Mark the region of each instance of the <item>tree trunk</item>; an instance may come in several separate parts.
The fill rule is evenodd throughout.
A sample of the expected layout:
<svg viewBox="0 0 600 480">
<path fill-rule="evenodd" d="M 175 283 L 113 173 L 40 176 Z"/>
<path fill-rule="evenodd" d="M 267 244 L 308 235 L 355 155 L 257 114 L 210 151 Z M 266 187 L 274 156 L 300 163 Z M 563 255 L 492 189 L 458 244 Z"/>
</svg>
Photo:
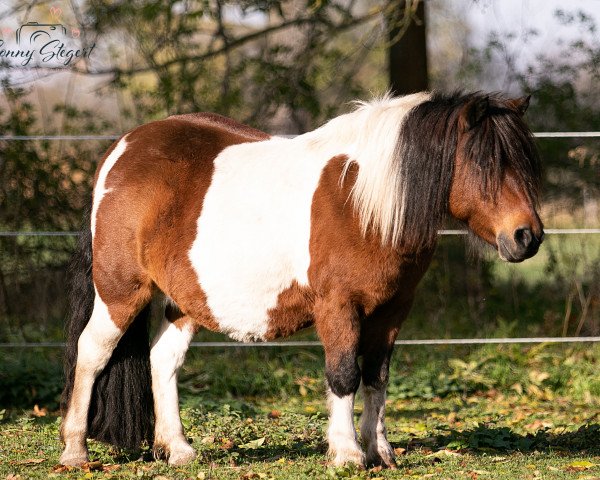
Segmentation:
<svg viewBox="0 0 600 480">
<path fill-rule="evenodd" d="M 390 81 L 390 89 L 394 95 L 403 95 L 428 89 L 427 53 L 426 44 L 426 24 L 424 0 L 403 0 L 398 0 L 396 11 L 390 16 L 389 33 L 390 43 L 388 53 Z M 416 10 L 410 5 L 417 2 Z M 410 8 L 407 11 L 407 1 Z"/>
</svg>

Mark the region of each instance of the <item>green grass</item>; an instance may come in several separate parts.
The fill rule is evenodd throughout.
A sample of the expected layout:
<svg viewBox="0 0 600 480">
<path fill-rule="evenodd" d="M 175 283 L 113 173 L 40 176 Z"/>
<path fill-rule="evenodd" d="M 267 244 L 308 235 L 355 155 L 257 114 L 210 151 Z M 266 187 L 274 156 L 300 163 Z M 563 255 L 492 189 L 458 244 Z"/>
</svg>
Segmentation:
<svg viewBox="0 0 600 480">
<path fill-rule="evenodd" d="M 92 470 L 56 468 L 61 447 L 57 437 L 60 420 L 52 411 L 45 416 L 36 416 L 31 405 L 24 409 L 8 405 L 0 421 L 0 478 L 123 478 L 305 479 L 318 478 L 525 478 L 576 479 L 600 477 L 600 381 L 597 377 L 600 347 L 541 346 L 525 348 L 515 346 L 474 348 L 403 349 L 395 354 L 387 408 L 389 439 L 398 452 L 398 471 L 358 470 L 353 467 L 334 469 L 327 465 L 325 440 L 326 416 L 321 375 L 322 351 L 284 350 L 193 350 L 181 373 L 182 415 L 187 434 L 200 455 L 192 465 L 176 469 L 152 460 L 148 450 L 132 453 L 115 451 L 102 444 L 90 442 Z M 38 357 L 22 363 L 41 368 L 51 359 Z M 359 397 L 356 408 L 357 418 L 362 407 Z M 39 406 L 53 405 L 52 400 Z"/>
</svg>

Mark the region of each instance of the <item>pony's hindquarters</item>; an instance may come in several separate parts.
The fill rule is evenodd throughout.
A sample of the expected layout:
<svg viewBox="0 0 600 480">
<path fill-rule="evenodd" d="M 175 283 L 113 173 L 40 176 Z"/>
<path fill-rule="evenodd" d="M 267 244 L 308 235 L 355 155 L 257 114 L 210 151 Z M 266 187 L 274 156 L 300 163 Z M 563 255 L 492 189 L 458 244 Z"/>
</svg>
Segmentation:
<svg viewBox="0 0 600 480">
<path fill-rule="evenodd" d="M 66 445 L 61 460 L 62 464 L 80 464 L 87 461 L 86 437 L 94 438 L 120 447 L 138 448 L 144 440 L 152 441 L 152 398 L 149 360 L 148 323 L 149 309 L 139 302 L 105 302 L 97 292 L 92 277 L 92 237 L 88 214 L 86 224 L 70 267 L 71 280 L 70 301 L 70 313 L 66 328 L 67 338 L 64 362 L 65 368 L 65 385 L 61 402 L 63 417 L 61 436 Z"/>
</svg>

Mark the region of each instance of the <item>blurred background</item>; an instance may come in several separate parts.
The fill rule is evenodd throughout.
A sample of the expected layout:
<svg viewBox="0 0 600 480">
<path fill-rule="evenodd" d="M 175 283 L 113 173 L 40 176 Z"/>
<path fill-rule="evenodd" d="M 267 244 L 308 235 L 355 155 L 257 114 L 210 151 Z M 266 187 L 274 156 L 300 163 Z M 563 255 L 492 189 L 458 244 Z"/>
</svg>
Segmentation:
<svg viewBox="0 0 600 480">
<path fill-rule="evenodd" d="M 535 132 L 599 132 L 600 124 L 600 1 L 383 0 L 248 1 L 196 0 L 54 0 L 50 1 L 0 1 L 0 230 L 6 234 L 0 237 L 0 343 L 61 342 L 66 306 L 66 266 L 75 244 L 75 236 L 30 236 L 5 232 L 74 232 L 79 229 L 84 205 L 89 201 L 95 165 L 112 140 L 137 125 L 175 113 L 213 110 L 274 134 L 298 134 L 315 128 L 327 119 L 351 109 L 350 101 L 390 90 L 399 95 L 425 89 L 501 91 L 512 96 L 533 95 L 526 119 Z M 430 338 L 600 335 L 600 234 L 548 235 L 538 256 L 520 265 L 501 264 L 494 252 L 472 254 L 462 237 L 442 237 L 435 259 L 420 287 L 413 311 L 400 333 L 400 339 Z M 195 393 L 209 390 L 233 395 L 305 389 L 320 375 L 320 350 L 193 351 L 183 381 Z M 545 138 L 537 139 L 544 163 L 542 217 L 548 229 L 600 229 L 600 137 Z M 60 349 L 3 348 L 0 344 L 0 406 L 42 403 L 54 409 L 61 382 Z M 226 381 L 224 355 L 243 356 L 249 369 L 266 373 Z M 400 356 L 403 368 L 414 363 L 418 353 L 407 350 Z M 220 339 L 216 334 L 200 333 L 199 340 Z M 455 347 L 445 350 L 447 356 L 463 356 Z M 310 330 L 298 338 L 314 338 Z M 274 380 L 271 373 L 283 368 Z"/>
</svg>

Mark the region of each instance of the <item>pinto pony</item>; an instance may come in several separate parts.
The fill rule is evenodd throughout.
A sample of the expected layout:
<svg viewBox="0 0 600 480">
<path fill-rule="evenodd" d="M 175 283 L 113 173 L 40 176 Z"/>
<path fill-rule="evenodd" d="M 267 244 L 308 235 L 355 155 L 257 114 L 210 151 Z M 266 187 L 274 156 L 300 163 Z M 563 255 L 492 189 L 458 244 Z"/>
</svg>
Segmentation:
<svg viewBox="0 0 600 480">
<path fill-rule="evenodd" d="M 541 168 L 532 136 L 522 118 L 530 98 L 507 100 L 498 95 L 420 93 L 398 98 L 387 97 L 358 105 L 355 110 L 293 139 L 274 137 L 215 114 L 177 115 L 136 128 L 119 139 L 106 153 L 97 170 L 89 224 L 81 239 L 74 272 L 72 312 L 68 329 L 62 435 L 65 446 L 60 463 L 77 466 L 88 460 L 86 437 L 125 447 L 138 447 L 144 441 L 153 444 L 154 452 L 175 466 L 194 460 L 196 453 L 186 440 L 180 420 L 176 376 L 192 337 L 201 328 L 222 332 L 240 341 L 274 340 L 314 324 L 325 351 L 329 412 L 328 442 L 332 462 L 395 466 L 394 452 L 386 438 L 384 414 L 389 359 L 400 326 L 410 310 L 416 286 L 430 264 L 441 222 L 447 214 L 465 223 L 474 234 L 493 246 L 504 261 L 519 262 L 535 254 L 543 238 L 543 227 L 536 210 Z M 365 406 L 359 423 L 364 453 L 357 439 L 353 418 L 354 398 L 362 379 Z M 162 320 L 150 348 L 147 324 L 153 310 Z"/>
</svg>

